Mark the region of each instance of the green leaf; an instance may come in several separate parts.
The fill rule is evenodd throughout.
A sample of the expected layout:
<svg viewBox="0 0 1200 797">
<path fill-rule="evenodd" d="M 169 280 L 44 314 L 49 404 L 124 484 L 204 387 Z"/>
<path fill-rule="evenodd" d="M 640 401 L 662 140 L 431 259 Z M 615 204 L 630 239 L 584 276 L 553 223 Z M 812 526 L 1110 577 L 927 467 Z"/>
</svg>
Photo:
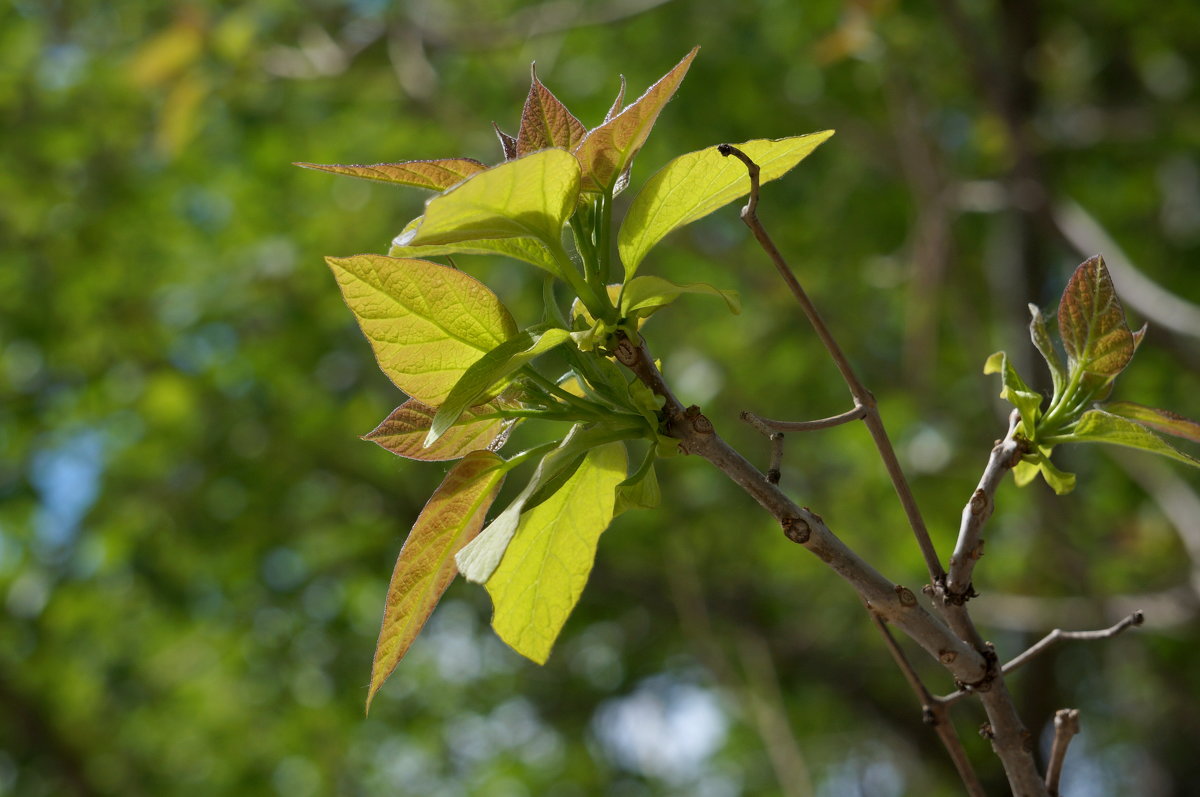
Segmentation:
<svg viewBox="0 0 1200 797">
<path fill-rule="evenodd" d="M 1103 411 L 1129 419 L 1163 433 L 1200 443 L 1200 423 L 1170 411 L 1148 407 L 1132 402 L 1115 402 L 1101 407 Z"/>
<path fill-rule="evenodd" d="M 494 605 L 492 625 L 499 637 L 520 654 L 542 665 L 584 589 L 592 568 L 600 535 L 613 519 L 614 491 L 625 475 L 626 461 L 624 446 L 617 442 L 591 450 L 571 479 L 551 498 L 523 516 L 516 534 L 492 576 L 484 583 Z"/>
<path fill-rule="evenodd" d="M 458 459 L 473 451 L 485 449 L 494 451 L 503 443 L 505 419 L 493 417 L 477 419 L 476 415 L 484 415 L 496 412 L 500 408 L 489 405 L 466 410 L 456 423 L 430 447 L 424 447 L 423 443 L 437 411 L 412 398 L 395 410 L 371 432 L 362 437 L 399 456 L 421 461 L 441 461 Z"/>
<path fill-rule="evenodd" d="M 649 250 L 671 231 L 691 223 L 748 194 L 751 186 L 746 166 L 736 158 L 722 156 L 715 146 L 675 158 L 648 180 L 630 207 L 618 235 L 618 248 L 627 279 L 633 275 Z M 817 133 L 776 140 L 759 139 L 736 145 L 760 166 L 760 184 L 782 177 L 835 132 L 828 130 Z"/>
<path fill-rule="evenodd" d="M 467 158 L 454 158 L 450 159 L 423 160 L 367 165 L 326 165 L 298 162 L 297 166 L 365 179 L 439 191 L 443 191 L 478 173 L 485 171 L 488 167 L 478 161 Z"/>
<path fill-rule="evenodd" d="M 622 316 L 634 316 L 647 317 L 662 307 L 674 302 L 679 296 L 685 293 L 705 294 L 718 297 L 725 301 L 730 311 L 735 314 L 740 314 L 740 298 L 736 291 L 723 291 L 703 283 L 677 284 L 656 276 L 640 276 L 627 282 L 620 298 L 620 312 Z"/>
<path fill-rule="evenodd" d="M 1064 495 L 1070 493 L 1076 485 L 1076 475 L 1059 469 L 1052 463 L 1048 455 L 1041 455 L 1037 466 L 1044 479 L 1057 495 Z"/>
<path fill-rule="evenodd" d="M 619 515 L 631 509 L 654 509 L 661 503 L 661 494 L 654 467 L 657 456 L 654 444 L 650 445 L 638 470 L 618 485 L 616 491 L 614 514 Z"/>
<path fill-rule="evenodd" d="M 1053 384 L 1054 398 L 1058 399 L 1067 383 L 1067 374 L 1049 332 L 1046 320 L 1040 309 L 1032 303 L 1028 305 L 1031 314 L 1030 333 L 1032 341 L 1043 357 L 1051 373 Z"/>
<path fill-rule="evenodd" d="M 1065 442 L 1100 442 L 1151 451 L 1200 468 L 1200 460 L 1179 451 L 1141 424 L 1127 418 L 1098 409 L 1086 411 L 1067 434 L 1053 439 L 1054 443 Z"/>
<path fill-rule="evenodd" d="M 583 171 L 583 191 L 616 194 L 627 179 L 627 174 L 634 158 L 646 140 L 659 114 L 678 88 L 699 49 L 695 47 L 681 61 L 634 102 L 617 114 L 589 132 L 575 151 Z"/>
<path fill-rule="evenodd" d="M 558 277 L 562 277 L 561 266 L 547 246 L 537 238 L 520 237 L 464 241 L 452 244 L 415 246 L 399 244 L 422 222 L 420 217 L 407 224 L 403 232 L 394 240 L 388 255 L 395 257 L 430 257 L 462 254 L 506 256 L 532 264 Z"/>
<path fill-rule="evenodd" d="M 381 369 L 401 391 L 429 406 L 439 406 L 465 371 L 484 354 L 516 334 L 516 325 L 508 311 L 490 289 L 459 270 L 424 260 L 368 254 L 342 258 L 326 258 L 347 303 L 373 349 Z"/>
<path fill-rule="evenodd" d="M 374 696 L 405 654 L 457 572 L 454 555 L 478 534 L 488 509 L 498 493 L 504 477 L 503 459 L 491 452 L 477 451 L 469 454 L 453 467 L 425 505 L 399 554 L 388 589 L 383 620 L 374 658 L 367 701 L 367 711 Z"/>
<path fill-rule="evenodd" d="M 565 330 L 553 328 L 537 334 L 527 330 L 500 344 L 483 356 L 464 372 L 436 413 L 425 440 L 424 446 L 432 446 L 455 422 L 466 409 L 487 399 L 492 391 L 497 391 L 500 384 L 504 379 L 538 356 L 568 340 L 571 334 Z"/>
<path fill-rule="evenodd" d="M 1024 434 L 1029 439 L 1034 439 L 1036 425 L 1041 413 L 1040 408 L 1044 397 L 1027 386 L 1012 365 L 1005 352 L 1001 351 L 990 356 L 984 365 L 984 374 L 1001 374 L 1003 387 L 1000 396 L 1017 407 L 1021 415 Z"/>
<path fill-rule="evenodd" d="M 1096 390 L 1107 384 L 1126 367 L 1134 352 L 1134 340 L 1102 257 L 1095 256 L 1082 263 L 1073 274 L 1064 292 L 1058 311 L 1059 329 L 1068 358 L 1068 370 L 1072 377 L 1079 371 L 1099 378 L 1085 380 L 1089 390 Z"/>
<path fill-rule="evenodd" d="M 585 429 L 578 425 L 573 427 L 557 448 L 543 457 L 527 485 L 472 543 L 465 547 L 456 557 L 459 570 L 467 580 L 478 583 L 486 583 L 499 564 L 518 527 L 522 513 L 530 500 L 544 484 L 553 481 L 562 470 L 573 466 L 579 455 L 599 446 L 619 440 L 633 439 L 642 435 L 641 429 L 600 425 Z"/>
<path fill-rule="evenodd" d="M 419 246 L 491 239 L 531 237 L 539 239 L 555 251 L 562 248 L 561 228 L 574 210 L 580 184 L 580 164 L 570 153 L 559 149 L 547 149 L 506 162 L 473 176 L 454 188 L 429 200 L 420 224 L 396 242 L 402 246 Z"/>
<path fill-rule="evenodd" d="M 537 78 L 535 67 L 531 67 L 531 87 L 522 112 L 521 123 L 516 142 L 516 154 L 520 156 L 548 148 L 557 147 L 572 151 L 580 142 L 587 132 L 585 126 Z"/>
</svg>

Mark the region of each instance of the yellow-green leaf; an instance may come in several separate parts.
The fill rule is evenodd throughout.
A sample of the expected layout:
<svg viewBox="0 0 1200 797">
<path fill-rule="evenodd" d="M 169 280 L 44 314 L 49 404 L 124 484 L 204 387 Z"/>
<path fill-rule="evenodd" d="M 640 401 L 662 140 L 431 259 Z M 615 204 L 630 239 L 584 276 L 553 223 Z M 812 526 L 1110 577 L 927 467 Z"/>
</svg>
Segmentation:
<svg viewBox="0 0 1200 797">
<path fill-rule="evenodd" d="M 1055 400 L 1060 396 L 1067 383 L 1067 374 L 1057 350 L 1050 335 L 1046 319 L 1037 305 L 1030 303 L 1028 307 L 1031 314 L 1030 333 L 1032 342 L 1042 355 L 1051 373 Z"/>
<path fill-rule="evenodd" d="M 388 589 L 383 620 L 374 658 L 367 701 L 367 711 L 374 696 L 405 654 L 457 572 L 453 556 L 479 533 L 488 509 L 496 497 L 504 477 L 502 458 L 490 452 L 478 451 L 470 453 L 452 469 L 432 495 L 416 521 L 399 555 Z"/>
<path fill-rule="evenodd" d="M 580 186 L 580 164 L 570 153 L 560 149 L 546 149 L 501 164 L 471 177 L 454 188 L 428 200 L 420 225 L 396 242 L 404 247 L 503 238 L 535 237 L 557 250 L 561 247 L 562 226 L 574 210 Z"/>
<path fill-rule="evenodd" d="M 381 163 L 369 165 L 341 164 L 326 165 L 300 162 L 297 166 L 365 179 L 439 191 L 443 191 L 478 173 L 485 171 L 488 167 L 478 161 L 467 158 L 453 158 L 451 159 L 422 160 L 393 163 Z"/>
<path fill-rule="evenodd" d="M 715 146 L 675 158 L 647 181 L 630 207 L 618 235 L 618 248 L 627 279 L 632 276 L 649 250 L 671 231 L 691 223 L 748 194 L 751 184 L 746 165 L 736 158 L 722 156 Z M 776 140 L 759 139 L 735 145 L 760 167 L 760 184 L 776 179 L 787 173 L 833 134 L 832 129 L 821 132 Z"/>
<path fill-rule="evenodd" d="M 1068 433 L 1052 442 L 1099 442 L 1140 449 L 1160 454 L 1193 466 L 1200 467 L 1200 460 L 1178 450 L 1140 423 L 1102 410 L 1093 409 L 1084 413 Z"/>
<path fill-rule="evenodd" d="M 558 635 L 582 593 L 592 569 L 599 538 L 613 517 L 615 488 L 625 478 L 626 464 L 625 447 L 618 442 L 592 449 L 569 481 L 553 496 L 523 516 L 519 527 L 498 568 L 485 585 L 494 605 L 492 625 L 498 636 L 515 650 L 538 664 L 545 662 Z"/>
<path fill-rule="evenodd" d="M 487 392 L 502 385 L 501 381 L 538 356 L 568 340 L 571 334 L 564 329 L 552 328 L 540 334 L 525 331 L 500 344 L 486 354 L 465 371 L 439 408 L 432 422 L 425 441 L 425 446 L 431 446 L 444 434 L 466 409 L 490 397 Z"/>
<path fill-rule="evenodd" d="M 1004 351 L 994 353 L 988 358 L 983 369 L 984 374 L 1000 374 L 1002 378 L 1002 389 L 999 396 L 1014 405 L 1020 412 L 1023 433 L 1029 439 L 1034 439 L 1037 422 L 1041 416 L 1040 408 L 1044 397 L 1039 393 L 1030 389 L 1016 371 Z"/>
<path fill-rule="evenodd" d="M 1158 431 L 1174 436 L 1200 443 L 1200 423 L 1170 411 L 1146 406 L 1132 402 L 1123 401 L 1103 405 L 1102 410 L 1132 420 Z"/>
<path fill-rule="evenodd" d="M 366 254 L 343 258 L 326 257 L 344 297 L 374 351 L 381 369 L 401 391 L 429 406 L 439 406 L 467 368 L 486 353 L 517 333 L 511 315 L 492 291 L 473 278 L 456 269 L 423 260 Z"/>
<path fill-rule="evenodd" d="M 695 46 L 681 61 L 634 102 L 600 126 L 590 131 L 575 151 L 583 169 L 583 190 L 602 193 L 613 192 L 624 179 L 633 160 L 647 138 L 660 112 L 678 88 L 699 49 Z"/>
<path fill-rule="evenodd" d="M 426 406 L 413 398 L 396 409 L 372 431 L 361 438 L 375 443 L 386 450 L 405 458 L 426 461 L 441 461 L 458 459 L 473 451 L 485 449 L 494 451 L 503 443 L 502 434 L 506 424 L 502 418 L 476 417 L 495 412 L 498 408 L 490 404 L 465 410 L 459 420 L 430 447 L 424 447 L 423 443 L 436 413 L 436 409 Z"/>
<path fill-rule="evenodd" d="M 677 284 L 656 276 L 643 276 L 634 278 L 626 283 L 620 297 L 620 311 L 622 316 L 632 316 L 647 317 L 662 307 L 674 302 L 679 296 L 685 293 L 704 294 L 724 299 L 731 313 L 740 314 L 740 299 L 737 292 L 721 290 L 704 283 Z"/>
<path fill-rule="evenodd" d="M 572 151 L 586 133 L 586 128 L 549 89 L 544 86 L 537 77 L 535 68 L 531 68 L 531 88 L 522 112 L 521 122 L 516 141 L 516 155 L 521 156 L 547 148 L 556 147 Z"/>
<path fill-rule="evenodd" d="M 418 218 L 409 223 L 402 232 L 394 241 L 389 251 L 389 255 L 395 257 L 430 257 L 463 254 L 486 255 L 500 255 L 523 261 L 543 269 L 556 276 L 561 276 L 561 267 L 547 246 L 538 239 L 529 237 L 474 240 L 451 244 L 415 246 L 400 244 L 400 240 L 406 240 L 405 236 L 420 224 L 422 219 Z"/>
</svg>

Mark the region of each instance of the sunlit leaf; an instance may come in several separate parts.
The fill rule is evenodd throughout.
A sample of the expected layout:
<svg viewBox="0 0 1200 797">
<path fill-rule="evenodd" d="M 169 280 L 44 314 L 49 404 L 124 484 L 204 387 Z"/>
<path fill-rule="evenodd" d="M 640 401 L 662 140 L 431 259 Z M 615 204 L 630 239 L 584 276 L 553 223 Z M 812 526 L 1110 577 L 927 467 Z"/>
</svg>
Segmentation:
<svg viewBox="0 0 1200 797">
<path fill-rule="evenodd" d="M 1200 423 L 1167 410 L 1152 408 L 1132 402 L 1115 402 L 1101 407 L 1106 412 L 1129 419 L 1166 434 L 1200 443 Z"/>
<path fill-rule="evenodd" d="M 369 165 L 327 165 L 299 162 L 297 166 L 370 180 L 439 191 L 445 190 L 478 173 L 485 171 L 487 166 L 468 157 L 436 160 L 421 160 L 393 163 L 381 163 Z"/>
<path fill-rule="evenodd" d="M 540 81 L 537 77 L 535 68 L 531 68 L 531 87 L 522 112 L 521 123 L 516 142 L 516 154 L 520 156 L 551 147 L 573 150 L 586 134 L 586 127 Z"/>
<path fill-rule="evenodd" d="M 606 114 L 603 121 L 608 122 L 619 113 L 622 109 L 626 87 L 626 81 L 624 75 L 619 75 L 620 84 L 618 92 L 612 104 Z"/>
<path fill-rule="evenodd" d="M 1010 402 L 1019 410 L 1022 420 L 1022 426 L 1026 436 L 1032 438 L 1040 412 L 1043 396 L 1039 393 L 1030 389 L 1016 371 L 1004 351 L 991 355 L 985 363 L 984 374 L 1000 374 L 1002 378 L 1002 389 L 1000 397 Z"/>
<path fill-rule="evenodd" d="M 1058 311 L 1059 330 L 1068 358 L 1068 371 L 1073 375 L 1078 369 L 1099 378 L 1092 380 L 1097 387 L 1107 383 L 1125 368 L 1134 353 L 1134 340 L 1102 257 L 1095 256 L 1082 263 L 1073 274 L 1064 292 Z"/>
<path fill-rule="evenodd" d="M 748 194 L 751 184 L 746 165 L 736 158 L 722 156 L 715 146 L 675 158 L 647 181 L 630 207 L 618 235 L 618 246 L 627 279 L 632 276 L 649 250 L 671 231 L 691 223 Z M 835 132 L 828 130 L 812 134 L 775 140 L 760 139 L 736 145 L 760 167 L 760 184 L 782 177 Z"/>
<path fill-rule="evenodd" d="M 1178 450 L 1140 423 L 1102 410 L 1095 409 L 1085 412 L 1067 434 L 1054 442 L 1100 442 L 1151 451 L 1200 468 L 1200 460 Z"/>
<path fill-rule="evenodd" d="M 383 620 L 374 658 L 367 701 L 367 711 L 374 696 L 405 654 L 457 572 L 453 556 L 477 535 L 503 481 L 502 459 L 491 452 L 477 451 L 469 454 L 453 467 L 425 505 L 400 552 L 388 589 Z"/>
<path fill-rule="evenodd" d="M 468 367 L 490 350 L 516 334 L 516 326 L 509 312 L 490 289 L 461 271 L 424 260 L 368 254 L 342 258 L 326 257 L 347 303 L 373 349 L 382 371 L 406 394 L 429 406 L 439 406 Z"/>
<path fill-rule="evenodd" d="M 519 528 L 498 567 L 485 584 L 494 606 L 492 625 L 497 634 L 518 653 L 540 664 L 545 662 L 565 622 L 578 601 L 591 572 L 600 535 L 612 521 L 616 486 L 625 478 L 626 460 L 624 445 L 615 443 L 592 449 L 569 481 L 552 497 L 522 517 Z"/>
<path fill-rule="evenodd" d="M 732 313 L 736 314 L 740 313 L 740 297 L 736 291 L 721 290 L 703 283 L 677 284 L 656 276 L 642 276 L 631 279 L 625 286 L 620 298 L 620 312 L 622 316 L 648 316 L 658 309 L 671 303 L 684 293 L 705 294 L 723 299 Z"/>
<path fill-rule="evenodd" d="M 425 446 L 432 446 L 455 422 L 466 409 L 490 398 L 489 392 L 496 389 L 504 379 L 540 355 L 568 340 L 571 334 L 565 330 L 553 328 L 540 333 L 524 331 L 499 344 L 467 369 L 438 409 L 425 439 Z"/>
<path fill-rule="evenodd" d="M 1050 335 L 1045 317 L 1037 306 L 1033 304 L 1028 305 L 1031 314 L 1030 333 L 1032 341 L 1043 357 L 1051 373 L 1054 392 L 1056 399 L 1061 394 L 1066 384 L 1067 374 L 1058 352 Z"/>
<path fill-rule="evenodd" d="M 562 227 L 574 209 L 580 183 L 579 162 L 568 152 L 558 149 L 546 149 L 499 165 L 478 174 L 428 201 L 421 222 L 406 240 L 403 236 L 397 243 L 406 246 L 450 244 L 481 239 L 535 237 L 553 247 L 561 247 Z"/>
<path fill-rule="evenodd" d="M 600 126 L 589 131 L 575 152 L 583 168 L 583 190 L 604 193 L 612 191 L 627 172 L 634 158 L 646 140 L 659 114 L 679 86 L 699 49 L 697 46 L 677 65 L 634 102 Z"/>
<path fill-rule="evenodd" d="M 433 257 L 462 254 L 483 255 L 500 255 L 523 261 L 543 269 L 556 276 L 561 276 L 559 264 L 546 245 L 538 239 L 529 237 L 474 240 L 442 245 L 408 246 L 397 243 L 420 224 L 421 218 L 413 220 L 393 242 L 388 255 L 395 257 Z"/>
<path fill-rule="evenodd" d="M 476 418 L 494 412 L 499 408 L 489 405 L 465 410 L 459 420 L 430 447 L 424 447 L 423 443 L 437 411 L 411 398 L 395 410 L 372 431 L 362 437 L 393 453 L 409 459 L 428 461 L 440 461 L 458 459 L 475 450 L 496 450 L 506 423 L 502 418 Z"/>
<path fill-rule="evenodd" d="M 499 564 L 519 525 L 522 513 L 531 497 L 566 468 L 572 467 L 580 455 L 594 448 L 619 440 L 634 439 L 642 435 L 642 430 L 633 427 L 600 425 L 585 429 L 579 426 L 574 426 L 558 447 L 543 457 L 527 485 L 481 534 L 460 552 L 456 558 L 459 570 L 471 582 L 484 583 L 489 579 Z"/>
</svg>

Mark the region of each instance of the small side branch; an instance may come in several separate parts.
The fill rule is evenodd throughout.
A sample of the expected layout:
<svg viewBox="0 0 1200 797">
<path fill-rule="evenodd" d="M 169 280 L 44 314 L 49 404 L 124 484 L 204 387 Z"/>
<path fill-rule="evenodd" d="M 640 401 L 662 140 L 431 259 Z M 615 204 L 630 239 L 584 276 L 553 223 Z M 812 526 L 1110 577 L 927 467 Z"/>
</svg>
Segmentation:
<svg viewBox="0 0 1200 797">
<path fill-rule="evenodd" d="M 728 144 L 721 144 L 717 150 L 724 156 L 735 156 L 746 165 L 751 184 L 748 202 L 741 212 L 741 218 L 771 260 L 835 364 L 858 406 L 864 409 L 864 420 L 892 482 L 926 564 L 931 579 L 935 584 L 945 579 L 945 572 L 939 560 L 914 496 L 900 465 L 877 408 L 874 397 L 859 379 L 849 361 L 757 216 L 760 182 L 760 167 L 740 149 Z"/>
<path fill-rule="evenodd" d="M 825 418 L 808 421 L 781 421 L 764 418 L 748 411 L 741 412 L 741 419 L 753 426 L 765 435 L 769 435 L 774 432 L 784 433 L 812 431 L 830 428 L 864 418 L 867 414 L 866 408 L 860 405 L 843 413 Z"/>
<path fill-rule="evenodd" d="M 1055 731 L 1050 758 L 1048 763 L 1046 775 L 1046 787 L 1050 795 L 1055 796 L 1059 795 L 1059 783 L 1063 764 L 1070 741 L 1079 731 L 1079 711 L 1075 709 L 1062 709 L 1056 712 L 1054 721 Z"/>
<path fill-rule="evenodd" d="M 1109 628 L 1091 631 L 1064 631 L 1060 629 L 1054 629 L 1042 639 L 1008 662 L 1001 668 L 1001 673 L 1006 676 L 1023 666 L 1058 642 L 1066 640 L 1094 641 L 1110 639 L 1133 627 L 1143 625 L 1145 615 L 1139 609 Z M 934 699 L 940 704 L 948 706 L 975 692 L 968 688 Z"/>
<path fill-rule="evenodd" d="M 1020 460 L 1026 449 L 1026 443 L 1015 436 L 1020 417 L 1015 409 L 1010 415 L 1008 431 L 1004 439 L 993 448 L 987 465 L 976 489 L 962 512 L 959 535 L 946 580 L 943 598 L 948 603 L 960 605 L 973 596 L 971 581 L 973 570 L 983 551 L 983 529 L 994 508 L 994 495 L 1004 477 Z"/>
<path fill-rule="evenodd" d="M 948 716 L 948 707 L 936 700 L 923 683 L 884 621 L 877 613 L 871 612 L 872 621 L 879 631 L 894 660 L 922 704 L 923 721 L 934 728 L 952 760 L 959 775 L 967 790 L 969 797 L 987 797 L 981 783 L 969 760 L 955 729 Z"/>
</svg>

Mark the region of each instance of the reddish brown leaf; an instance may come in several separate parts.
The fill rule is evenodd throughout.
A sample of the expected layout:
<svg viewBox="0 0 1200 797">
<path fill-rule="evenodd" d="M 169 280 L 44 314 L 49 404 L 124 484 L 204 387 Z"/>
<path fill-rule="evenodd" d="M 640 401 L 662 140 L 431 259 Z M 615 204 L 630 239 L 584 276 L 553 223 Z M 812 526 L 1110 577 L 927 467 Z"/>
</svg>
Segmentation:
<svg viewBox="0 0 1200 797">
<path fill-rule="evenodd" d="M 517 140 L 513 137 L 503 132 L 495 122 L 493 122 L 493 127 L 500 143 L 505 161 L 511 160 L 517 157 Z"/>
<path fill-rule="evenodd" d="M 441 461 L 458 459 L 475 450 L 496 450 L 504 425 L 503 418 L 486 418 L 475 420 L 476 416 L 494 412 L 496 407 L 489 405 L 466 410 L 457 424 L 448 430 L 429 448 L 421 447 L 437 411 L 411 398 L 395 410 L 371 432 L 362 437 L 401 457 L 425 461 Z"/>
<path fill-rule="evenodd" d="M 302 167 L 371 180 L 439 191 L 446 190 L 473 175 L 488 168 L 483 164 L 470 158 L 451 158 L 453 159 L 424 160 L 366 165 L 325 165 L 300 162 L 295 164 Z"/>
<path fill-rule="evenodd" d="M 628 170 L 634 158 L 646 140 L 659 114 L 679 86 L 699 49 L 695 47 L 683 60 L 625 109 L 588 133 L 576 150 L 583 169 L 583 190 L 603 193 L 613 190 Z"/>
<path fill-rule="evenodd" d="M 519 156 L 547 148 L 556 147 L 573 150 L 586 135 L 586 128 L 537 78 L 535 68 L 531 67 L 531 87 L 522 112 L 521 123 L 516 142 L 516 152 Z"/>
<path fill-rule="evenodd" d="M 1135 341 L 1126 321 L 1124 312 L 1102 257 L 1095 256 L 1082 263 L 1073 274 L 1064 292 L 1058 312 L 1059 331 L 1068 357 L 1068 371 L 1074 374 L 1077 368 L 1100 377 L 1114 377 L 1126 367 L 1135 350 Z"/>
<path fill-rule="evenodd" d="M 604 118 L 604 122 L 608 122 L 620 112 L 622 108 L 626 86 L 626 82 L 624 75 L 620 75 L 620 86 L 617 95 Z"/>
<path fill-rule="evenodd" d="M 454 466 L 430 498 L 413 527 L 399 555 L 388 589 L 382 626 L 374 658 L 367 701 L 367 711 L 374 696 L 402 658 L 457 573 L 454 555 L 479 533 L 488 510 L 495 498 L 504 478 L 498 466 L 504 461 L 492 452 L 477 451 L 469 454 Z"/>
</svg>

